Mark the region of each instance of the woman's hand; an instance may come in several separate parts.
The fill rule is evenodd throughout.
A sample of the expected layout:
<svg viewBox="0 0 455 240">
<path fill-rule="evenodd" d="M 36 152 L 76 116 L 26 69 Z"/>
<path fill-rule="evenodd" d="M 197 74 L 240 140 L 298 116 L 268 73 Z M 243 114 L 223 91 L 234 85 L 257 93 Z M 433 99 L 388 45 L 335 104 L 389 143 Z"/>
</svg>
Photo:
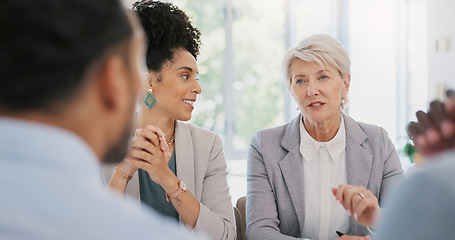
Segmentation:
<svg viewBox="0 0 455 240">
<path fill-rule="evenodd" d="M 364 225 L 369 227 L 373 227 L 376 220 L 379 216 L 380 211 L 378 203 L 378 199 L 368 190 L 362 186 L 357 186 L 341 184 L 338 188 L 332 188 L 332 192 L 338 202 L 343 206 L 351 217 L 358 222 Z"/>
<path fill-rule="evenodd" d="M 139 168 L 132 164 L 126 161 L 122 161 L 116 168 L 118 172 L 120 172 L 128 176 L 132 176 Z M 141 129 L 136 129 L 134 137 L 132 141 L 130 142 L 129 146 L 130 150 L 128 151 L 127 158 L 130 154 L 132 150 L 132 148 L 133 148 L 139 144 L 141 144 L 139 142 L 143 141 L 143 137 L 139 136 L 139 139 L 137 138 L 138 134 L 143 130 Z M 159 137 L 160 141 L 160 148 L 162 149 L 163 153 L 167 154 L 169 149 L 168 148 L 165 142 L 164 134 L 159 128 L 155 128 L 156 132 Z"/>
<path fill-rule="evenodd" d="M 334 240 L 369 240 L 372 238 L 369 236 L 354 236 L 348 235 L 344 235 L 339 238 L 338 238 Z"/>
<path fill-rule="evenodd" d="M 139 168 L 146 170 L 154 182 L 162 186 L 167 191 L 170 186 L 174 190 L 177 185 L 178 179 L 173 172 L 169 169 L 166 157 L 170 157 L 171 155 L 165 139 L 164 134 L 159 128 L 150 125 L 145 128 L 136 130 L 135 139 L 130 144 L 130 148 L 125 162 L 138 169 Z"/>
<path fill-rule="evenodd" d="M 168 193 L 172 193 L 178 190 L 180 181 L 174 173 L 170 169 L 168 165 L 168 160 L 171 156 L 164 134 L 159 128 L 150 125 L 143 129 L 138 129 L 136 132 L 135 138 L 131 143 L 126 162 L 137 168 L 144 169 L 155 183 L 159 185 Z M 178 196 L 170 198 L 170 200 L 178 213 L 184 224 L 191 228 L 195 227 L 199 216 L 200 208 L 199 202 L 189 191 L 185 191 Z"/>
<path fill-rule="evenodd" d="M 439 101 L 434 101 L 430 104 L 430 108 L 428 112 L 418 111 L 416 114 L 418 122 L 411 122 L 408 126 L 408 132 L 417 150 L 423 155 L 430 155 L 445 150 L 450 149 L 455 147 L 455 91 L 447 91 L 447 101 L 443 103 Z"/>
</svg>

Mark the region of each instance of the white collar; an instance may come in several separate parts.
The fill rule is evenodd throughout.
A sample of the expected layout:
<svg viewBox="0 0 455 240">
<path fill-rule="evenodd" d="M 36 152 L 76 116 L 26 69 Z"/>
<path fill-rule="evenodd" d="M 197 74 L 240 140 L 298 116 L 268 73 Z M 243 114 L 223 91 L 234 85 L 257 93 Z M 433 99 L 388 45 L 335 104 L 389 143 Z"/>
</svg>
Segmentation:
<svg viewBox="0 0 455 240">
<path fill-rule="evenodd" d="M 313 139 L 306 130 L 303 124 L 303 115 L 300 122 L 300 152 L 305 161 L 311 162 L 318 151 L 320 147 L 326 147 L 331 157 L 332 161 L 335 161 L 343 151 L 346 145 L 346 134 L 344 120 L 342 116 L 341 117 L 340 126 L 337 133 L 334 138 L 327 142 L 319 142 Z"/>
</svg>

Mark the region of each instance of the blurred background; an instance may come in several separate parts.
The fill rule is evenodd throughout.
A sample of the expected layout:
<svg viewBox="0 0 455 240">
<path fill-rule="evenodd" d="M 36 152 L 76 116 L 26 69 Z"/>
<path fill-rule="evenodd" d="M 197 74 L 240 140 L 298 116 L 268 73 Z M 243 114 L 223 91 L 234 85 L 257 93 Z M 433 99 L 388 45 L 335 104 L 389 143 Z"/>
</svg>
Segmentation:
<svg viewBox="0 0 455 240">
<path fill-rule="evenodd" d="M 191 123 L 222 135 L 229 173 L 228 177 L 233 203 L 241 196 L 246 195 L 246 158 L 250 139 L 256 131 L 284 124 L 297 115 L 296 105 L 284 85 L 281 62 L 287 49 L 306 36 L 318 33 L 327 33 L 339 39 L 350 55 L 351 61 L 351 83 L 348 106 L 344 111 L 356 120 L 381 126 L 387 130 L 399 153 L 404 169 L 410 169 L 413 165 L 403 153 L 403 147 L 410 141 L 405 130 L 408 122 L 416 119 L 414 113 L 420 109 L 426 109 L 431 99 L 442 99 L 446 88 L 455 88 L 455 80 L 452 69 L 455 65 L 455 53 L 452 46 L 455 35 L 455 30 L 449 22 L 455 22 L 455 1 L 449 0 L 177 0 L 171 1 L 187 13 L 195 25 L 201 30 L 203 43 L 198 61 L 200 83 L 204 91 L 198 98 Z M 125 7 L 130 8 L 135 1 L 123 0 Z"/>
</svg>

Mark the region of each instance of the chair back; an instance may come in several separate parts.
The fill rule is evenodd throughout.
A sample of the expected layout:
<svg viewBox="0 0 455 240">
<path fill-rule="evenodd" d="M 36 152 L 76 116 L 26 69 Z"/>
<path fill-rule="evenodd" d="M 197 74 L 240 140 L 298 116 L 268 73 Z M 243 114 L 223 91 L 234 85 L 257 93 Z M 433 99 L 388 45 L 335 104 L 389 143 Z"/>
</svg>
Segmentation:
<svg viewBox="0 0 455 240">
<path fill-rule="evenodd" d="M 246 216 L 245 212 L 246 200 L 246 196 L 242 196 L 237 200 L 236 207 L 234 207 L 235 211 L 236 222 L 237 232 L 237 240 L 246 240 Z"/>
</svg>

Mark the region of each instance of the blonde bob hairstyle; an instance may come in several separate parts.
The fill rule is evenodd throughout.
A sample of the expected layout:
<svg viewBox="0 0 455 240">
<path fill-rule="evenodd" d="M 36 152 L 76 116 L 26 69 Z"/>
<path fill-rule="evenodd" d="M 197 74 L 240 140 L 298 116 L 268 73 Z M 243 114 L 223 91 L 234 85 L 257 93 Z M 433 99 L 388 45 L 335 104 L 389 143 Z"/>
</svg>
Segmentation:
<svg viewBox="0 0 455 240">
<path fill-rule="evenodd" d="M 319 64 L 321 68 L 325 69 L 324 65 L 330 64 L 336 67 L 341 77 L 346 75 L 350 75 L 350 60 L 346 51 L 338 40 L 327 34 L 316 34 L 302 40 L 294 47 L 288 50 L 284 58 L 283 65 L 285 76 L 285 81 L 287 87 L 289 90 L 292 82 L 290 70 L 290 66 L 295 59 L 300 59 L 309 62 L 314 62 Z M 344 108 L 344 104 L 347 103 L 347 96 L 343 96 L 341 107 Z"/>
</svg>

